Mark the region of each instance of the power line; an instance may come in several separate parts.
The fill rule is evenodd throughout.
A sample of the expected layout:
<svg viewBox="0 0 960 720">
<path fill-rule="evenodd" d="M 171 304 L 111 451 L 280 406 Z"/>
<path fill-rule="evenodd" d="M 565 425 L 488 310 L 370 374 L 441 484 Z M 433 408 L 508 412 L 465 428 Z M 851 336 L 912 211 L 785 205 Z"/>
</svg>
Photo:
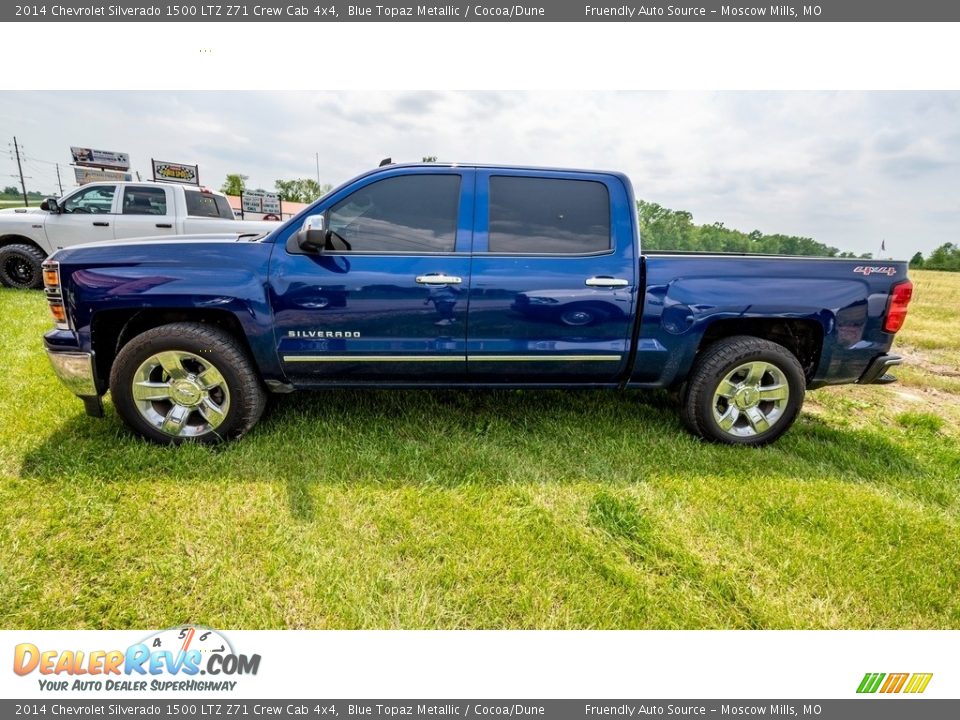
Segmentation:
<svg viewBox="0 0 960 720">
<path fill-rule="evenodd" d="M 34 162 L 38 162 L 51 165 L 55 165 L 59 164 L 55 161 L 51 161 L 42 159 L 28 155 L 26 151 L 21 147 L 23 151 L 23 157 L 25 161 L 30 160 Z"/>
<path fill-rule="evenodd" d="M 20 158 L 20 154 L 16 136 L 14 136 L 13 141 L 17 162 L 23 196 L 24 204 L 25 207 L 29 206 L 27 193 Z"/>
</svg>

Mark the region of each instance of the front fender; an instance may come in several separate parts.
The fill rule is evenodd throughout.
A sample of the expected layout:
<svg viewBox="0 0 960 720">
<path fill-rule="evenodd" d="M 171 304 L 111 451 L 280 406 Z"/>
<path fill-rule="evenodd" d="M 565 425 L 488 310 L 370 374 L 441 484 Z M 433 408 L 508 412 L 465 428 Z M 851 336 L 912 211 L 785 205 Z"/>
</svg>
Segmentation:
<svg viewBox="0 0 960 720">
<path fill-rule="evenodd" d="M 69 255 L 61 265 L 61 277 L 70 277 L 65 286 L 65 301 L 82 350 L 92 350 L 93 317 L 98 313 L 108 311 L 118 312 L 167 311 L 189 315 L 210 311 L 227 312 L 237 320 L 251 349 L 254 361 L 264 379 L 283 379 L 282 372 L 274 343 L 272 311 L 266 295 L 266 280 L 271 246 L 237 243 L 225 243 L 204 249 L 202 264 L 177 260 L 177 251 L 184 252 L 185 247 L 172 245 L 154 245 L 150 257 L 142 257 L 135 262 L 117 263 L 85 263 L 81 266 L 71 266 Z M 112 254 L 106 246 L 96 250 L 108 257 Z M 165 257 L 155 262 L 155 253 Z"/>
</svg>

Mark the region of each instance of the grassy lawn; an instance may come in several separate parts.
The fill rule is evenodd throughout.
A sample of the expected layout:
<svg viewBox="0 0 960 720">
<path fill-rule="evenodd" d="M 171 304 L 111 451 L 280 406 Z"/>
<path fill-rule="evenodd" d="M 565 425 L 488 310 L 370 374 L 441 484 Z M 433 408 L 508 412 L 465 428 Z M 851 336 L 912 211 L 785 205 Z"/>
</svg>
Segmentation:
<svg viewBox="0 0 960 720">
<path fill-rule="evenodd" d="M 279 398 L 247 439 L 224 448 L 158 448 L 126 432 L 108 402 L 106 420 L 94 420 L 55 379 L 42 352 L 41 336 L 50 324 L 41 293 L 0 291 L 3 338 L 0 353 L 0 628 L 155 628 L 189 621 L 225 628 L 957 628 L 960 619 L 960 274 L 914 272 L 915 300 L 897 349 L 909 358 L 898 385 L 834 388 L 813 392 L 796 427 L 772 447 L 755 450 L 711 446 L 684 433 L 666 396 L 593 392 L 494 392 L 332 391 Z"/>
</svg>

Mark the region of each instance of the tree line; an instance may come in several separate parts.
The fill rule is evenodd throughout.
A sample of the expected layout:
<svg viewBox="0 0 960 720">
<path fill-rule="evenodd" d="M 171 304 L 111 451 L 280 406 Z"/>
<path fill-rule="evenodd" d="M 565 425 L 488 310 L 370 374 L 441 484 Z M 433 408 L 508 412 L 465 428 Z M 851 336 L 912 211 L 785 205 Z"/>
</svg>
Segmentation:
<svg viewBox="0 0 960 720">
<path fill-rule="evenodd" d="M 3 188 L 2 196 L 5 198 L 11 198 L 22 199 L 22 189 L 15 186 L 11 185 Z M 28 198 L 40 198 L 44 195 L 38 191 L 32 190 L 27 192 Z"/>
<path fill-rule="evenodd" d="M 277 179 L 274 184 L 274 190 L 283 201 L 303 203 L 310 203 L 322 196 L 333 187 L 329 184 L 321 184 L 311 178 L 298 178 L 289 180 Z M 227 175 L 224 183 L 221 188 L 221 192 L 230 195 L 238 196 L 248 189 L 246 185 L 247 176 L 237 173 L 232 173 Z"/>
<path fill-rule="evenodd" d="M 859 256 L 850 252 L 843 252 L 807 237 L 779 234 L 765 234 L 757 230 L 747 233 L 727 227 L 721 222 L 699 225 L 694 223 L 690 212 L 666 208 L 657 203 L 639 200 L 637 204 L 641 236 L 645 250 L 756 253 L 784 255 L 802 255 L 828 257 L 872 258 L 872 254 L 868 253 Z"/>
<path fill-rule="evenodd" d="M 668 209 L 656 203 L 639 200 L 637 203 L 641 236 L 645 250 L 720 252 L 756 253 L 871 259 L 872 253 L 858 254 L 842 251 L 809 238 L 779 234 L 766 235 L 757 230 L 747 233 L 725 227 L 722 222 L 700 225 L 695 224 L 689 212 Z M 937 270 L 960 272 L 960 245 L 948 242 L 935 249 L 926 257 L 918 251 L 910 261 L 910 267 Z"/>
<path fill-rule="evenodd" d="M 926 258 L 918 251 L 910 261 L 910 267 L 934 270 L 960 272 L 960 246 L 947 242 L 932 251 L 930 255 Z"/>
</svg>

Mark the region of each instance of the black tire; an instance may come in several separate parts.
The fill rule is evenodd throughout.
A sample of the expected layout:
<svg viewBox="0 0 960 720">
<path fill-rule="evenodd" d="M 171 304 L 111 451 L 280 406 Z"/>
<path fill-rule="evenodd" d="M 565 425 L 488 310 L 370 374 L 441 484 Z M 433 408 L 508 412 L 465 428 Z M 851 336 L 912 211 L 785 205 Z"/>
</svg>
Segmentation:
<svg viewBox="0 0 960 720">
<path fill-rule="evenodd" d="M 23 243 L 0 246 L 0 282 L 5 287 L 19 289 L 43 289 L 43 283 L 42 264 L 46 257 L 45 253 L 35 246 Z"/>
<path fill-rule="evenodd" d="M 266 393 L 250 359 L 241 344 L 229 333 L 219 328 L 195 322 L 178 322 L 151 329 L 135 337 L 120 350 L 111 370 L 110 389 L 117 411 L 130 428 L 150 440 L 162 444 L 179 444 L 187 441 L 211 444 L 240 438 L 254 426 L 264 410 Z M 145 381 L 170 388 L 168 399 L 137 400 L 134 396 L 134 381 Z M 186 373 L 177 387 L 177 379 L 154 361 L 158 353 L 170 353 L 170 357 L 177 356 L 180 370 Z M 175 412 L 175 407 L 180 408 L 177 417 L 183 417 L 176 435 L 155 424 L 157 418 Z M 219 374 L 219 383 L 209 391 L 200 387 L 201 378 L 212 366 Z M 195 390 L 201 394 L 196 398 L 191 393 Z M 211 416 L 210 406 L 218 410 Z"/>
<path fill-rule="evenodd" d="M 752 336 L 735 336 L 718 341 L 709 347 L 698 357 L 684 390 L 681 405 L 681 419 L 691 432 L 708 440 L 727 444 L 757 446 L 769 443 L 777 439 L 794 423 L 803 403 L 806 385 L 803 369 L 795 356 L 786 348 L 774 342 Z"/>
</svg>

